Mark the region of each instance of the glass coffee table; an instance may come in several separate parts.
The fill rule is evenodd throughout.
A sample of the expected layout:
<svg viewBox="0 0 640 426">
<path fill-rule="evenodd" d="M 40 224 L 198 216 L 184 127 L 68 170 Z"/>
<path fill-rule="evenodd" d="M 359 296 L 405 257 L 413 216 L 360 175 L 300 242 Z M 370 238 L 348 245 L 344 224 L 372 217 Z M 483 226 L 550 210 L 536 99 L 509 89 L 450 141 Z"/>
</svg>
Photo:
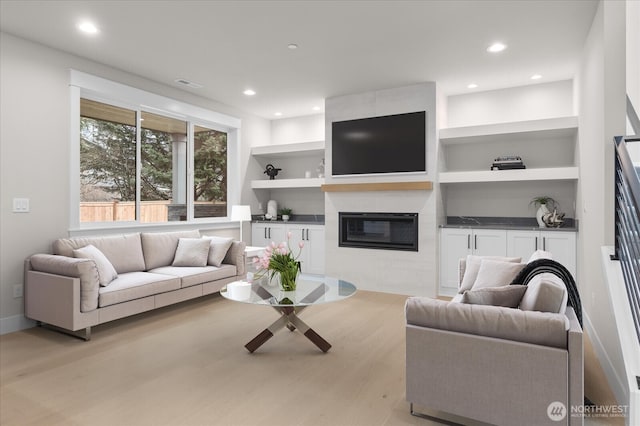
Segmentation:
<svg viewBox="0 0 640 426">
<path fill-rule="evenodd" d="M 278 284 L 270 283 L 266 277 L 261 278 L 252 283 L 242 282 L 230 283 L 219 291 L 222 296 L 232 301 L 256 305 L 263 305 L 272 307 L 281 314 L 280 318 L 273 323 L 244 346 L 251 354 L 273 336 L 276 331 L 285 327 L 292 331 L 298 330 L 321 350 L 325 353 L 331 348 L 330 344 L 299 318 L 298 314 L 309 306 L 343 300 L 353 295 L 356 291 L 356 285 L 334 277 L 301 274 L 297 281 L 297 287 L 295 291 L 285 292 L 280 289 Z"/>
</svg>

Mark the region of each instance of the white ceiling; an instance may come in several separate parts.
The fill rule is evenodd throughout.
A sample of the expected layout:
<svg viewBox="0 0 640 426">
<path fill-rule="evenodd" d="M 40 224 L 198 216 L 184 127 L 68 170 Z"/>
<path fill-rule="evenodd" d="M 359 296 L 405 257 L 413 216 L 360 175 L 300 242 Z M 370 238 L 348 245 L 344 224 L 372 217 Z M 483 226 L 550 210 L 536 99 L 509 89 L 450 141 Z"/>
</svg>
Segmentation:
<svg viewBox="0 0 640 426">
<path fill-rule="evenodd" d="M 477 91 L 531 84 L 530 75 L 543 74 L 540 82 L 570 79 L 575 75 L 583 45 L 598 3 L 590 0 L 408 1 L 22 1 L 0 0 L 0 30 L 166 84 L 180 86 L 173 81 L 179 77 L 201 84 L 203 88 L 186 90 L 270 119 L 279 111 L 286 117 L 313 114 L 312 106 L 323 106 L 325 98 L 434 80 L 445 95 L 472 92 L 466 86 L 472 82 L 478 83 Z M 100 30 L 96 36 L 85 36 L 75 27 L 83 19 L 92 20 Z M 508 49 L 498 54 L 486 53 L 487 45 L 498 40 L 508 44 Z M 251 98 L 241 94 L 247 87 L 258 93 Z M 299 44 L 298 50 L 287 49 L 289 43 Z"/>
</svg>

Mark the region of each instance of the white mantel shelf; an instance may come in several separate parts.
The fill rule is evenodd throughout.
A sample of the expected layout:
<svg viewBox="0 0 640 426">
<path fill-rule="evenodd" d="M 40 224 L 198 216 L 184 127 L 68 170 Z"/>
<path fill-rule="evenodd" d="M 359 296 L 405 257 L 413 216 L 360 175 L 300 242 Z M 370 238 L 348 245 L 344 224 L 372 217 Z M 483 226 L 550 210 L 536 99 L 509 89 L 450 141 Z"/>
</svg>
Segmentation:
<svg viewBox="0 0 640 426">
<path fill-rule="evenodd" d="M 497 170 L 453 172 L 443 172 L 439 173 L 439 179 L 440 183 L 462 183 L 485 182 L 529 181 L 560 180 L 577 180 L 579 177 L 579 167 L 556 167 L 554 168 L 543 168 L 512 170 Z"/>
<path fill-rule="evenodd" d="M 252 189 L 268 189 L 291 188 L 320 188 L 324 182 L 324 178 L 301 178 L 297 179 L 285 179 L 263 180 L 255 180 L 251 181 L 251 185 Z"/>
<path fill-rule="evenodd" d="M 283 144 L 251 147 L 251 155 L 255 157 L 272 158 L 285 158 L 307 156 L 324 155 L 325 145 L 324 141 L 317 141 L 313 142 L 307 142 Z"/>
</svg>

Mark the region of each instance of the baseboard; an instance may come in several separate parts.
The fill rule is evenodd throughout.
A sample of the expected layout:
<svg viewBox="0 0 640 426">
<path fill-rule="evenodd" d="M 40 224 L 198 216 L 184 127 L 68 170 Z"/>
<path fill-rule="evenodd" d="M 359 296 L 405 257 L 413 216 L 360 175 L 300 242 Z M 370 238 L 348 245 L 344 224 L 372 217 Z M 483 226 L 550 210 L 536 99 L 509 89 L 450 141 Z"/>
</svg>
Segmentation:
<svg viewBox="0 0 640 426">
<path fill-rule="evenodd" d="M 15 315 L 10 317 L 0 318 L 0 335 L 2 335 L 26 329 L 36 326 L 36 322 L 27 318 L 23 315 Z"/>
<path fill-rule="evenodd" d="M 589 317 L 585 311 L 583 311 L 583 320 L 586 332 L 590 339 L 597 357 L 600 362 L 601 366 L 611 388 L 619 404 L 626 404 L 627 396 L 627 387 L 622 380 L 614 368 L 611 360 L 595 329 L 592 324 Z"/>
</svg>

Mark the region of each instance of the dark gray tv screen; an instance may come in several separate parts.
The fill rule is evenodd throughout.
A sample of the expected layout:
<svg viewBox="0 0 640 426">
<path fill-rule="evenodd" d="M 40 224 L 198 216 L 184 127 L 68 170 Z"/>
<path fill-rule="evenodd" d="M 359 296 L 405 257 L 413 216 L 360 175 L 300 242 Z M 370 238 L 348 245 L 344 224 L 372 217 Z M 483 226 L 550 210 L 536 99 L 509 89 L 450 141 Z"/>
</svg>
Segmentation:
<svg viewBox="0 0 640 426">
<path fill-rule="evenodd" d="M 332 123 L 332 175 L 336 176 L 345 175 L 426 172 L 426 111 L 335 122 Z"/>
</svg>

